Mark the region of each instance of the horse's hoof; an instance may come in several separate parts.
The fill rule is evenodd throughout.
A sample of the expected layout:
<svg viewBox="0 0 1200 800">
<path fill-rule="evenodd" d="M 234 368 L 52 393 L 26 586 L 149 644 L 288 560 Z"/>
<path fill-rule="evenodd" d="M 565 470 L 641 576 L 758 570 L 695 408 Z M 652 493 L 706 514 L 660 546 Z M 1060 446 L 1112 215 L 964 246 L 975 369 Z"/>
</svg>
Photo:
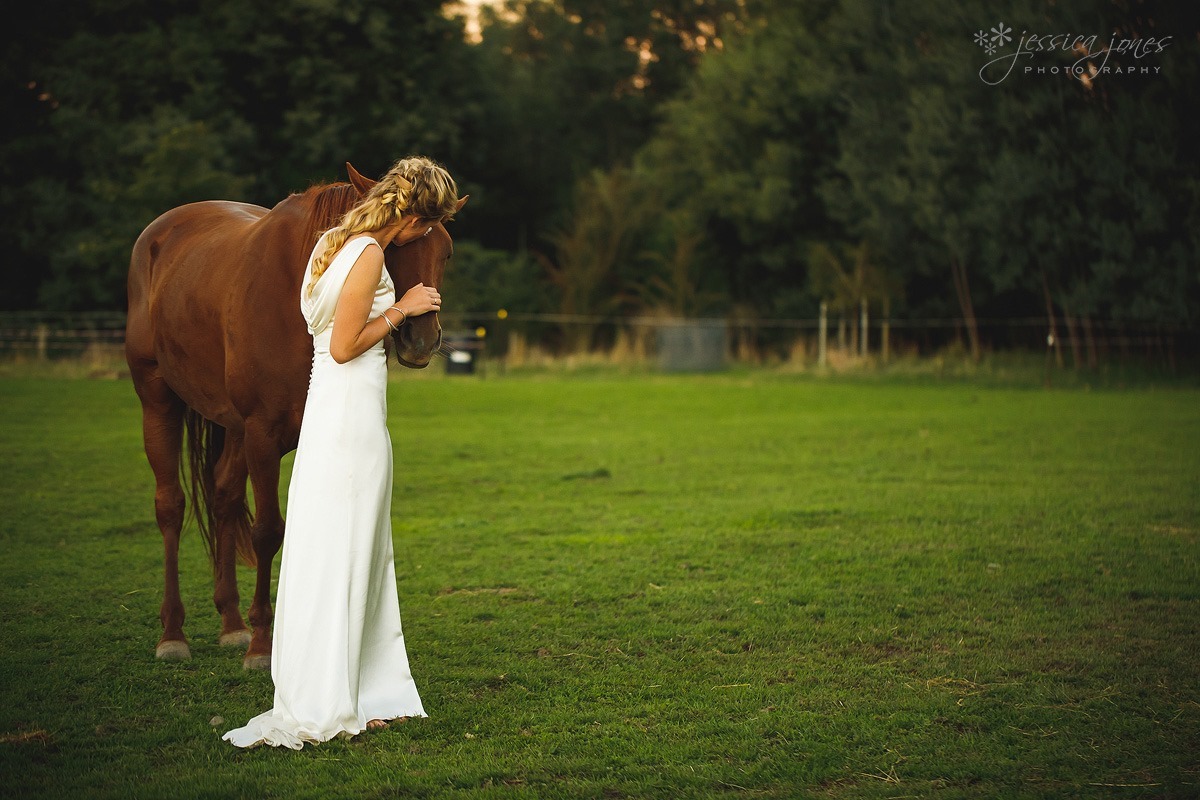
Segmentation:
<svg viewBox="0 0 1200 800">
<path fill-rule="evenodd" d="M 251 670 L 270 670 L 271 664 L 271 657 L 269 653 L 264 655 L 248 655 L 244 658 L 243 665 L 244 669 Z"/>
<path fill-rule="evenodd" d="M 168 640 L 159 643 L 156 649 L 156 658 L 160 660 L 169 661 L 186 661 L 191 659 L 190 649 L 186 642 L 178 640 Z"/>
<path fill-rule="evenodd" d="M 247 629 L 240 629 L 221 634 L 219 641 L 219 645 L 225 647 L 239 647 L 244 648 L 249 646 L 251 639 L 251 632 Z"/>
</svg>

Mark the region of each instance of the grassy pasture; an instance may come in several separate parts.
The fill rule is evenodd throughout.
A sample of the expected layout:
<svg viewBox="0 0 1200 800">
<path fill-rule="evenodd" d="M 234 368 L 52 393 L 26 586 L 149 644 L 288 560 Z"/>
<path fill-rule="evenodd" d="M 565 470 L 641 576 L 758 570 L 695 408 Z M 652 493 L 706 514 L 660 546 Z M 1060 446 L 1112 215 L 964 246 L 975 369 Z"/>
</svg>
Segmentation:
<svg viewBox="0 0 1200 800">
<path fill-rule="evenodd" d="M 194 529 L 183 537 L 181 569 L 193 661 L 156 663 L 162 558 L 134 393 L 128 381 L 6 376 L 0 383 L 0 795 L 16 797 L 185 798 L 256 797 L 832 797 L 1193 797 L 1200 794 L 1200 392 L 1191 389 L 1095 391 L 998 388 L 962 383 L 822 380 L 757 371 L 714 376 L 531 375 L 491 378 L 397 375 L 388 398 L 398 468 L 393 509 L 400 597 L 410 658 L 430 718 L 296 752 L 234 750 L 218 736 L 271 704 L 270 675 L 242 671 L 239 653 L 219 648 L 207 560 Z M 240 571 L 245 606 L 253 576 Z"/>
</svg>

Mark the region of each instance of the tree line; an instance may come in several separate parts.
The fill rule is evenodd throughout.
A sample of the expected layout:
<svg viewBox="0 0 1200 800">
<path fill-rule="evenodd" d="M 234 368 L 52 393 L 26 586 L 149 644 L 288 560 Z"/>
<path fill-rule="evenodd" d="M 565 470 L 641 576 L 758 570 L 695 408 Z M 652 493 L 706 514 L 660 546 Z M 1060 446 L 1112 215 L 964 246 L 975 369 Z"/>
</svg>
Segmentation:
<svg viewBox="0 0 1200 800">
<path fill-rule="evenodd" d="M 514 0 L 483 6 L 476 36 L 452 7 L 413 0 L 280 0 L 263 4 L 232 0 L 62 0 L 28 7 L 31 22 L 5 33 L 0 218 L 6 244 L 4 309 L 121 310 L 130 247 L 143 226 L 165 209 L 198 199 L 237 199 L 269 206 L 313 183 L 342 179 L 345 161 L 375 175 L 404 153 L 427 153 L 447 165 L 473 200 L 455 224 L 456 254 L 444 286 L 449 306 L 488 315 L 501 308 L 603 319 L 620 315 L 725 316 L 743 320 L 813 318 L 820 303 L 846 318 L 865 307 L 893 319 L 958 318 L 971 352 L 995 345 L 979 320 L 1044 316 L 1047 326 L 1084 338 L 1094 322 L 1152 324 L 1195 331 L 1200 310 L 1200 116 L 1198 112 L 1200 6 L 1161 0 L 1013 0 L 1000 15 L 987 4 L 856 0 Z M 565 346 L 589 347 L 594 329 L 542 330 Z"/>
</svg>

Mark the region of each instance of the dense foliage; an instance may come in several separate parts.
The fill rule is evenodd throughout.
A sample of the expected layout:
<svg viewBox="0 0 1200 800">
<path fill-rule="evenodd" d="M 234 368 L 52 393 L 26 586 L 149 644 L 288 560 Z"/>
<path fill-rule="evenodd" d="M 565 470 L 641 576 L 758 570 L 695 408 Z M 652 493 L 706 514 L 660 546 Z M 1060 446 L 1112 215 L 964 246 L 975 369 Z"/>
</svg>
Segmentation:
<svg viewBox="0 0 1200 800">
<path fill-rule="evenodd" d="M 733 314 L 746 318 L 813 316 L 819 301 L 850 314 L 863 303 L 898 318 L 960 317 L 977 350 L 976 318 L 1046 316 L 1051 319 L 1153 322 L 1195 329 L 1200 311 L 1200 116 L 1196 112 L 1200 9 L 1166 0 L 1014 0 L 1001 13 L 972 4 L 950 10 L 935 2 L 728 0 L 512 0 L 482 9 L 480 41 L 464 35 L 464 19 L 427 2 L 292 0 L 263 4 L 218 0 L 66 0 L 30 7 L 34 24 L 9 34 L 0 68 L 5 135 L 0 146 L 0 219 L 5 247 L 3 308 L 121 309 L 127 253 L 140 228 L 169 207 L 201 198 L 234 198 L 269 205 L 313 182 L 340 179 L 344 161 L 375 174 L 405 152 L 426 152 L 450 166 L 473 201 L 455 227 L 461 246 L 447 288 L 462 308 L 575 313 Z"/>
</svg>

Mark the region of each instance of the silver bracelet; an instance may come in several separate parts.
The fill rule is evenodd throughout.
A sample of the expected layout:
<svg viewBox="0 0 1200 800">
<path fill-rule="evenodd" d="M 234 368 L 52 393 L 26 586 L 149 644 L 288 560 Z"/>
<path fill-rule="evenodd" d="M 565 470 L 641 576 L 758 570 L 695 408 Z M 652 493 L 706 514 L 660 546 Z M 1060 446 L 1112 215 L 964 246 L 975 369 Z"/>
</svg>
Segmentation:
<svg viewBox="0 0 1200 800">
<path fill-rule="evenodd" d="M 380 314 L 385 321 L 385 322 L 393 332 L 398 331 L 398 326 L 392 323 L 388 317 L 386 316 L 386 312 Z"/>
<path fill-rule="evenodd" d="M 402 326 L 407 320 L 408 315 L 406 311 L 396 306 L 393 306 L 388 309 L 391 310 L 396 310 L 402 314 L 402 318 L 396 327 Z"/>
</svg>

